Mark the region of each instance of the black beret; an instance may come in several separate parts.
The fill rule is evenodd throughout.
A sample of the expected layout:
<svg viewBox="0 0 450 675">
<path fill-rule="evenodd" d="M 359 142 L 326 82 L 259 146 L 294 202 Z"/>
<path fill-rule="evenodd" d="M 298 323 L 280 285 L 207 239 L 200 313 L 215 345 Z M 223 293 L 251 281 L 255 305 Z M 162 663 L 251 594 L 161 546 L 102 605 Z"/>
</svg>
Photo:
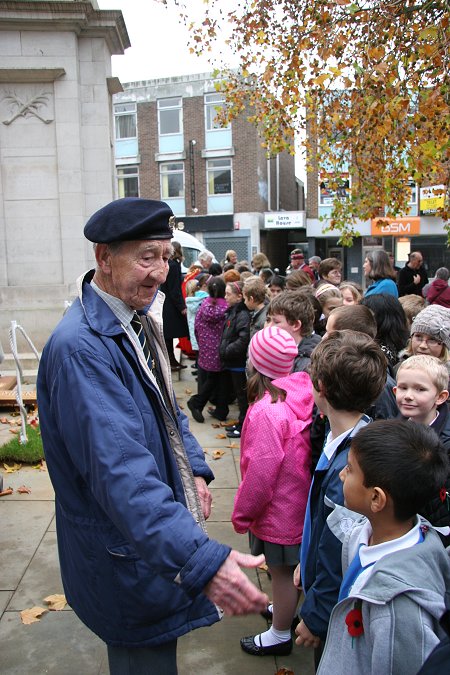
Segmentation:
<svg viewBox="0 0 450 675">
<path fill-rule="evenodd" d="M 111 243 L 116 241 L 143 240 L 158 240 L 171 239 L 173 235 L 173 226 L 174 218 L 172 210 L 165 202 L 139 198 L 130 197 L 116 200 L 108 204 L 93 214 L 85 225 L 84 234 L 87 239 L 96 243 Z"/>
</svg>

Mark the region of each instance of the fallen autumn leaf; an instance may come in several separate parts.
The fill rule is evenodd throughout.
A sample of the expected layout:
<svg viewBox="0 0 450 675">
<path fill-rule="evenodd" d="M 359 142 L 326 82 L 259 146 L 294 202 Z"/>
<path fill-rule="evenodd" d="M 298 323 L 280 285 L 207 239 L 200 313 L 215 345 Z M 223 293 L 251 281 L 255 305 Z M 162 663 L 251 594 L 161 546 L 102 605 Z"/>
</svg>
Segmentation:
<svg viewBox="0 0 450 675">
<path fill-rule="evenodd" d="M 16 472 L 21 469 L 22 465 L 17 463 L 10 465 L 3 463 L 3 466 L 6 473 L 11 473 Z"/>
<path fill-rule="evenodd" d="M 23 610 L 20 614 L 21 618 L 23 624 L 28 625 L 33 623 L 38 622 L 43 615 L 48 612 L 48 609 L 36 606 L 31 608 Z"/>
<path fill-rule="evenodd" d="M 23 494 L 30 494 L 31 492 L 31 488 L 27 486 L 23 485 L 22 484 L 17 490 L 18 493 Z"/>
<path fill-rule="evenodd" d="M 0 492 L 0 497 L 9 495 L 13 494 L 13 489 L 10 487 Z"/>
<path fill-rule="evenodd" d="M 48 605 L 48 609 L 51 611 L 62 611 L 67 604 L 66 598 L 64 594 L 54 594 L 44 598 L 44 602 Z"/>
<path fill-rule="evenodd" d="M 212 457 L 214 460 L 218 460 L 219 459 L 224 455 L 226 454 L 224 450 L 215 450 L 212 455 Z"/>
</svg>

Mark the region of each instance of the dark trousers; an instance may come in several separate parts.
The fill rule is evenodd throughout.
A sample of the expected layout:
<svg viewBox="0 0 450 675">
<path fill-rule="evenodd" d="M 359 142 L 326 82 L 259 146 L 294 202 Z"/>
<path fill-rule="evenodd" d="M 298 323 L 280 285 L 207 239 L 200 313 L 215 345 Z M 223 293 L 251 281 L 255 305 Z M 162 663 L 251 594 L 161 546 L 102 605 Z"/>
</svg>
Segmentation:
<svg viewBox="0 0 450 675">
<path fill-rule="evenodd" d="M 198 366 L 198 389 L 197 394 L 193 395 L 191 399 L 196 409 L 202 410 L 209 400 L 214 398 L 215 406 L 215 411 L 217 416 L 225 420 L 229 412 L 228 403 L 228 394 L 223 372 L 214 372 L 204 370 Z"/>
<path fill-rule="evenodd" d="M 154 647 L 131 648 L 107 646 L 110 674 L 111 675 L 178 675 L 176 659 L 177 640 Z"/>
<path fill-rule="evenodd" d="M 236 396 L 238 408 L 239 408 L 239 416 L 238 418 L 240 427 L 243 424 L 248 407 L 246 384 L 247 383 L 245 371 L 227 371 L 231 379 L 233 389 Z"/>
</svg>

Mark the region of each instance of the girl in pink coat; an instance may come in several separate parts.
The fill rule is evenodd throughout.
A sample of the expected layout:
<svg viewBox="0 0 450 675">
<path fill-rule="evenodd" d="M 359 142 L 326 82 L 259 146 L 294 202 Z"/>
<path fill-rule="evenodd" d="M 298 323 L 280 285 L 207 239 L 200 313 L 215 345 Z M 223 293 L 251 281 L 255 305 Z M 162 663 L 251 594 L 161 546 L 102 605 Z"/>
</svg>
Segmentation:
<svg viewBox="0 0 450 675">
<path fill-rule="evenodd" d="M 311 457 L 310 431 L 313 403 L 312 384 L 308 375 L 304 372 L 290 374 L 298 351 L 295 341 L 286 331 L 277 327 L 267 327 L 255 334 L 249 345 L 249 365 L 250 369 L 247 391 L 250 405 L 242 428 L 240 465 L 242 481 L 236 494 L 232 519 L 234 529 L 239 533 L 249 532 L 251 553 L 265 553 L 272 580 L 273 622 L 271 628 L 262 634 L 241 638 L 241 647 L 245 652 L 256 655 L 288 655 L 292 649 L 291 626 L 298 602 L 298 592 L 292 581 L 293 571 L 298 563 L 299 545 L 302 539 L 303 525 L 311 479 L 310 469 Z"/>
</svg>

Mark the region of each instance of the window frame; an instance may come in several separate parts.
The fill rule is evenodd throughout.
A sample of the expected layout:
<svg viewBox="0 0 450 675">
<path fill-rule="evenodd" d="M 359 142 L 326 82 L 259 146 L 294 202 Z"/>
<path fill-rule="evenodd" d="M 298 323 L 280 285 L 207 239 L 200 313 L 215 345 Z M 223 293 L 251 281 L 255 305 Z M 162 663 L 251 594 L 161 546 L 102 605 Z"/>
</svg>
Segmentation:
<svg viewBox="0 0 450 675">
<path fill-rule="evenodd" d="M 166 97 L 162 99 L 158 99 L 157 102 L 158 131 L 158 136 L 162 137 L 173 136 L 178 135 L 183 133 L 183 99 L 180 95 L 180 97 Z M 168 110 L 179 110 L 178 117 L 179 127 L 178 131 L 163 133 L 161 131 L 161 113 Z M 175 105 L 163 106 L 159 105 L 164 101 L 170 101 L 170 100 L 179 102 Z"/>
<path fill-rule="evenodd" d="M 318 203 L 319 207 L 326 208 L 332 207 L 335 199 L 336 195 L 341 188 L 336 189 L 338 190 L 331 189 L 332 196 L 326 199 L 331 199 L 330 203 L 325 203 L 321 200 L 326 197 L 322 197 L 322 183 L 326 183 L 328 181 L 323 179 L 324 174 L 329 176 L 328 180 L 332 180 L 336 177 L 329 172 L 321 171 L 320 170 L 318 178 Z M 351 187 L 351 176 L 349 172 L 341 172 L 338 177 L 338 179 L 346 178 L 342 181 L 347 184 L 343 186 L 346 191 L 346 195 L 338 198 L 343 199 L 349 199 Z"/>
<path fill-rule="evenodd" d="M 220 92 L 209 92 L 204 95 L 204 107 L 205 129 L 206 133 L 221 131 L 228 129 L 232 126 L 230 122 L 225 126 L 221 126 L 221 125 L 209 127 L 208 124 L 209 121 L 213 124 L 214 117 L 218 114 L 215 108 L 221 107 L 221 108 L 225 107 L 226 98 L 224 94 Z M 207 98 L 212 96 L 220 97 L 220 100 L 214 101 L 208 101 Z M 214 112 L 216 114 L 209 120 L 209 115 Z"/>
<path fill-rule="evenodd" d="M 139 165 L 135 164 L 131 164 L 129 165 L 124 165 L 116 166 L 116 177 L 118 193 L 119 198 L 133 196 L 138 196 L 139 198 L 140 192 L 139 167 Z M 130 179 L 131 178 L 137 178 L 137 195 L 129 195 L 125 193 L 125 189 L 123 195 L 121 194 L 120 185 L 121 182 L 125 183 L 126 179 Z M 126 174 L 121 174 L 120 172 L 128 169 L 135 169 L 134 173 Z"/>
<path fill-rule="evenodd" d="M 137 104 L 134 102 L 130 102 L 126 103 L 119 103 L 114 105 L 114 126 L 115 140 L 120 141 L 134 139 L 136 139 L 138 135 L 137 124 Z M 118 136 L 117 133 L 118 129 L 117 124 L 118 119 L 122 117 L 134 117 L 134 124 L 135 136 Z M 131 109 L 123 110 L 116 110 L 121 106 L 125 108 L 129 106 Z"/>
<path fill-rule="evenodd" d="M 159 168 L 160 196 L 162 200 L 185 199 L 186 191 L 185 168 L 185 163 L 182 161 L 172 161 L 170 162 L 164 162 L 160 163 Z M 177 175 L 182 174 L 182 195 L 172 196 L 164 194 L 163 185 L 163 176 Z M 182 169 L 173 170 L 169 170 L 165 171 L 164 169 L 171 165 L 179 165 Z"/>
<path fill-rule="evenodd" d="M 207 185 L 207 197 L 233 196 L 233 165 L 232 160 L 229 156 L 224 158 L 212 158 L 208 159 L 206 163 Z M 210 191 L 210 182 L 209 180 L 210 172 L 219 170 L 221 169 L 229 169 L 230 179 L 230 192 L 212 193 Z M 228 166 L 223 165 L 223 167 L 218 166 L 216 167 L 210 167 L 211 162 L 221 162 L 228 163 Z"/>
</svg>

